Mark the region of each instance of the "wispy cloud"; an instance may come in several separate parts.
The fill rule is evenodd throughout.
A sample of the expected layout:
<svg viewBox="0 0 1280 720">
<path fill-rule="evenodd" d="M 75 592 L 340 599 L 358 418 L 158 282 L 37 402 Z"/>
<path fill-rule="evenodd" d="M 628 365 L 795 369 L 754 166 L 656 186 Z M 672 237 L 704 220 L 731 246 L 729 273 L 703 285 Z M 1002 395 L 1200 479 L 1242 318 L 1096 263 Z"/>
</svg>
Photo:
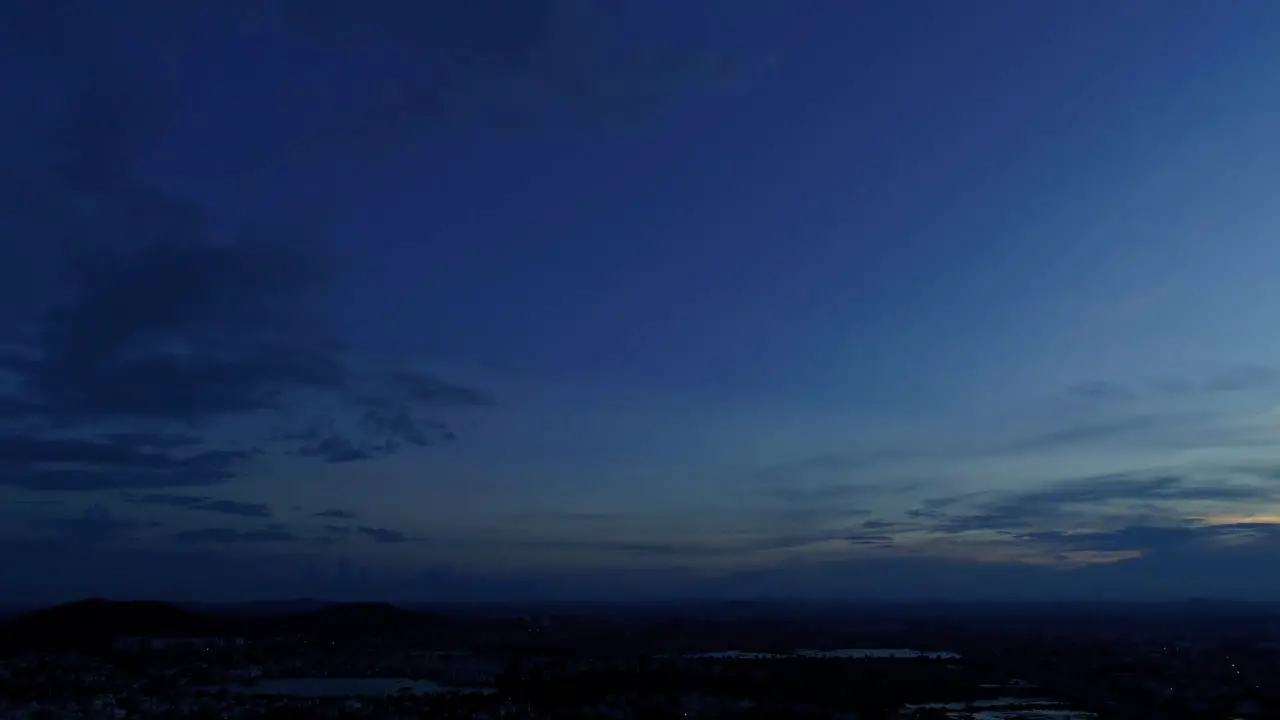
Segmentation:
<svg viewBox="0 0 1280 720">
<path fill-rule="evenodd" d="M 327 509 L 313 513 L 314 517 L 334 519 L 354 519 L 358 516 L 354 511 L 341 509 Z"/>
<path fill-rule="evenodd" d="M 273 512 L 269 505 L 258 503 L 247 503 L 220 499 L 204 496 L 153 493 L 142 495 L 125 495 L 125 501 L 136 504 L 165 506 L 190 510 L 260 518 L 272 517 Z"/>
<path fill-rule="evenodd" d="M 1183 398 L 1190 394 L 1211 394 L 1228 393 L 1274 386 L 1280 378 L 1280 371 L 1270 365 L 1259 363 L 1240 363 L 1215 369 L 1198 376 L 1165 376 L 1132 382 L 1112 380 L 1096 380 L 1080 383 L 1068 388 L 1065 395 L 1079 400 L 1114 404 L 1147 399 Z"/>
<path fill-rule="evenodd" d="M 1193 544 L 1208 553 L 1215 541 L 1231 538 L 1250 543 L 1271 535 L 1280 525 L 1271 525 L 1265 516 L 1249 515 L 1250 508 L 1273 507 L 1280 501 L 1280 487 L 1265 479 L 1275 470 L 1264 467 L 1208 466 L 1196 469 L 1117 473 L 1064 479 L 1019 490 L 987 491 L 929 499 L 886 527 L 885 534 L 918 552 L 996 562 L 1029 562 L 1074 567 L 1100 562 L 1118 562 Z"/>
<path fill-rule="evenodd" d="M 362 526 L 357 528 L 357 532 L 366 537 L 371 538 L 375 543 L 390 544 L 407 542 L 411 539 L 403 532 L 396 530 L 384 528 Z"/>
<path fill-rule="evenodd" d="M 1169 418 L 1154 414 L 1145 413 L 1063 425 L 1040 433 L 1021 438 L 1010 444 L 1009 449 L 1015 451 L 1044 450 L 1084 444 L 1122 441 L 1140 436 L 1143 432 L 1157 428 Z"/>
<path fill-rule="evenodd" d="M 92 491 L 116 488 L 174 487 L 218 484 L 230 478 L 254 456 L 252 451 L 229 449 L 202 449 L 191 453 L 159 449 L 148 440 L 129 436 L 91 437 L 75 437 L 53 432 L 3 435 L 0 439 L 0 483 L 30 490 L 71 491 Z"/>
<path fill-rule="evenodd" d="M 1198 521 L 1187 521 L 1184 525 L 1154 526 L 1132 525 L 1108 531 L 1090 532 L 1039 531 L 1018 535 L 1018 539 L 1043 542 L 1068 551 L 1123 551 L 1158 552 L 1193 545 L 1204 545 L 1246 535 L 1280 538 L 1280 525 L 1268 523 L 1247 523 L 1211 524 Z"/>
<path fill-rule="evenodd" d="M 268 528 L 256 530 L 244 530 L 222 527 L 185 530 L 173 534 L 168 538 L 173 542 L 183 545 L 194 545 L 207 544 L 222 545 L 252 543 L 296 543 L 301 539 L 292 532 L 277 528 Z"/>
</svg>

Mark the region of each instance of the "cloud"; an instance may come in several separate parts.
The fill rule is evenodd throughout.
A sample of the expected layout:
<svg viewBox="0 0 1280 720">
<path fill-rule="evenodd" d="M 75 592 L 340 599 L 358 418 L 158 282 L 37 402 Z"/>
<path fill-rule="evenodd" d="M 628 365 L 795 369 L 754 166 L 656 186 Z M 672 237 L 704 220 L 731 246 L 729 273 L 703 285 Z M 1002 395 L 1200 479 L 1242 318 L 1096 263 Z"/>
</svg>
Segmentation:
<svg viewBox="0 0 1280 720">
<path fill-rule="evenodd" d="M 1198 376 L 1163 376 L 1145 381 L 1132 383 L 1110 380 L 1097 380 L 1080 383 L 1069 387 L 1065 393 L 1068 397 L 1088 402 L 1114 404 L 1143 399 L 1180 398 L 1194 393 L 1207 394 L 1227 393 L 1273 386 L 1280 380 L 1280 371 L 1271 366 L 1258 363 L 1241 363 L 1213 370 Z"/>
<path fill-rule="evenodd" d="M 203 443 L 200 437 L 192 434 L 150 432 L 152 433 L 128 432 L 112 432 L 99 435 L 104 440 L 151 450 L 175 450 L 189 447 L 198 446 Z"/>
<path fill-rule="evenodd" d="M 1268 528 L 1254 524 L 1207 525 L 1193 522 L 1181 525 L 1165 526 L 1132 525 L 1109 531 L 1087 532 L 1046 531 L 1026 533 L 1017 538 L 1047 543 L 1073 551 L 1112 551 L 1135 550 L 1148 552 L 1166 550 L 1208 540 L 1219 539 L 1241 532 Z"/>
<path fill-rule="evenodd" d="M 389 529 L 372 527 L 358 527 L 356 531 L 377 543 L 388 544 L 407 542 L 409 539 L 403 532 Z"/>
<path fill-rule="evenodd" d="M 866 530 L 884 530 L 900 526 L 900 523 L 875 519 L 865 521 L 860 524 L 860 527 Z"/>
<path fill-rule="evenodd" d="M 341 464 L 369 460 L 393 454 L 405 447 L 428 447 L 457 438 L 446 423 L 421 415 L 424 408 L 486 407 L 493 403 L 488 396 L 476 390 L 451 384 L 424 373 L 405 372 L 401 370 L 381 373 L 362 386 L 350 388 L 347 401 L 353 412 L 351 420 L 340 427 L 330 420 L 312 423 L 299 429 L 277 434 L 276 440 L 293 444 L 294 454 L 333 464 Z"/>
<path fill-rule="evenodd" d="M 359 447 L 349 438 L 338 435 L 327 435 L 325 436 L 307 440 L 295 451 L 298 456 L 317 458 L 327 463 L 338 464 L 369 460 L 388 453 L 391 449 L 380 446 L 366 447 Z"/>
<path fill-rule="evenodd" d="M 638 534 L 633 540 L 618 532 L 603 536 L 597 533 L 569 537 L 536 539 L 512 538 L 499 542 L 509 544 L 533 552 L 545 550 L 554 552 L 569 551 L 575 554 L 596 557 L 620 556 L 682 566 L 691 563 L 711 563 L 723 566 L 760 561 L 770 557 L 822 546 L 833 549 L 841 545 L 887 545 L 893 542 L 892 537 L 851 532 L 847 529 L 795 528 L 756 528 L 752 530 L 724 530 L 687 535 L 679 539 L 654 539 L 653 532 Z"/>
<path fill-rule="evenodd" d="M 1162 501 L 1255 501 L 1275 497 L 1276 488 L 1255 485 L 1231 484 L 1220 481 L 1209 482 L 1183 474 L 1112 473 L 1108 474 L 1062 480 L 1040 489 L 1024 492 L 997 502 L 988 507 L 1006 513 L 1023 513 L 1029 515 L 1044 515 L 1064 506 L 1088 504 L 1100 504 L 1120 500 L 1149 502 Z"/>
<path fill-rule="evenodd" d="M 204 496 L 153 493 L 142 495 L 126 495 L 125 500 L 131 503 L 149 505 L 156 505 L 200 511 L 247 517 L 267 518 L 273 515 L 272 509 L 267 505 L 259 503 L 247 503 L 220 499 Z"/>
<path fill-rule="evenodd" d="M 164 128 L 163 102 L 152 101 L 127 74 L 94 73 L 69 103 L 51 139 L 57 161 L 0 185 L 0 210 L 15 241 L 0 259 L 0 265 L 51 266 L 48 283 L 2 304 L 27 310 L 0 331 L 0 484 L 43 490 L 191 487 L 221 484 L 245 472 L 261 447 L 272 446 L 332 463 L 366 460 L 451 439 L 454 435 L 437 413 L 490 402 L 481 392 L 450 383 L 416 367 L 381 367 L 353 354 L 341 338 L 332 311 L 338 269 L 313 242 L 276 228 L 231 227 L 192 203 L 145 186 L 134 169 Z M 277 418 L 287 429 L 240 444 L 212 440 L 238 421 Z M 325 407 L 332 420 L 320 436 L 296 416 L 301 407 Z"/>
<path fill-rule="evenodd" d="M 1208 377 L 1203 386 L 1207 392 L 1231 392 L 1259 388 L 1275 384 L 1280 375 L 1275 368 L 1258 364 L 1244 364 L 1218 371 Z"/>
<path fill-rule="evenodd" d="M 1263 481 L 1271 471 L 1266 468 L 1223 468 L 1201 474 L 1186 472 L 1117 473 L 1060 480 L 1034 489 L 1010 492 L 975 493 L 936 499 L 909 515 L 918 523 L 917 529 L 948 534 L 995 532 L 1023 538 L 1046 539 L 1052 536 L 1037 533 L 1087 529 L 1098 532 L 1098 525 L 1141 527 L 1182 525 L 1194 514 L 1191 508 L 1204 503 L 1223 503 L 1246 506 L 1280 498 L 1280 487 Z"/>
<path fill-rule="evenodd" d="M 337 387 L 345 380 L 345 371 L 338 359 L 317 341 L 292 336 L 289 301 L 311 278 L 306 276 L 306 259 L 277 247 L 211 245 L 193 237 L 184 245 L 155 244 L 136 251 L 97 251 L 72 281 L 77 290 L 68 301 L 45 315 L 38 342 L 28 359 L 8 364 L 19 388 L 17 395 L 35 410 L 36 420 L 62 427 L 121 421 L 158 421 L 196 427 L 226 416 L 276 409 L 288 390 Z"/>
<path fill-rule="evenodd" d="M 794 482 L 789 484 L 767 487 L 763 493 L 763 506 L 753 509 L 752 516 L 757 525 L 785 534 L 810 531 L 814 528 L 829 528 L 833 526 L 846 526 L 854 519 L 868 515 L 871 511 L 867 506 L 884 497 L 899 492 L 898 488 L 883 485 L 840 483 L 819 484 Z"/>
<path fill-rule="evenodd" d="M 175 533 L 169 537 L 173 542 L 186 545 L 211 544 L 221 545 L 251 543 L 291 543 L 299 541 L 299 537 L 293 533 L 279 528 L 270 528 L 248 531 L 224 527 L 187 530 Z"/>
<path fill-rule="evenodd" d="M 213 485 L 229 480 L 254 455 L 252 451 L 232 449 L 203 449 L 192 452 L 172 452 L 129 436 L 74 437 L 56 430 L 21 434 L 0 435 L 0 484 L 32 490 L 59 491 L 92 491 L 115 488 L 150 488 Z"/>
<path fill-rule="evenodd" d="M 844 537 L 843 539 L 852 544 L 857 545 L 892 545 L 894 542 L 894 537 L 887 535 L 861 534 L 855 534 Z"/>
<path fill-rule="evenodd" d="M 337 519 L 354 519 L 358 516 L 354 511 L 339 509 L 327 509 L 313 514 L 314 517 Z"/>
<path fill-rule="evenodd" d="M 1080 444 L 1106 442 L 1122 439 L 1131 439 L 1145 431 L 1159 428 L 1162 422 L 1167 422 L 1170 418 L 1154 414 L 1138 414 L 1123 417 L 1072 424 L 1052 430 L 1022 438 L 1012 443 L 1009 450 L 1040 450 L 1057 448 Z"/>
</svg>

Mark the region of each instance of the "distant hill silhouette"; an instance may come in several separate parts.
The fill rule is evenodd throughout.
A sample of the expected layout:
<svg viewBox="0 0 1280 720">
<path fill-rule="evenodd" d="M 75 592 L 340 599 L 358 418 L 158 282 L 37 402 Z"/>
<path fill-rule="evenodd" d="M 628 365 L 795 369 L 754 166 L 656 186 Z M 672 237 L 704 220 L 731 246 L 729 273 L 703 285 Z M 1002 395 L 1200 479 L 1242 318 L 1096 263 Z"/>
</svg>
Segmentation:
<svg viewBox="0 0 1280 720">
<path fill-rule="evenodd" d="M 108 644 L 117 637 L 139 636 L 146 637 L 185 637 L 207 635 L 214 631 L 216 623 L 210 617 L 161 602 L 144 601 L 116 602 L 95 598 L 19 614 L 3 625 L 3 636 L 7 644 L 65 647 Z"/>
<path fill-rule="evenodd" d="M 383 603 L 324 604 L 320 603 L 261 603 L 244 606 L 185 606 L 155 601 L 113 601 L 95 598 L 19 614 L 0 624 L 0 644 L 8 648 L 107 648 L 118 638 L 247 637 L 302 635 L 333 642 L 364 641 L 382 636 L 411 637 L 430 632 L 442 625 L 442 618 L 435 613 L 421 612 Z"/>
<path fill-rule="evenodd" d="M 181 607 L 204 613 L 234 616 L 277 615 L 318 609 L 336 604 L 336 602 L 309 598 L 300 598 L 289 600 L 254 601 L 231 603 L 182 603 Z"/>
</svg>

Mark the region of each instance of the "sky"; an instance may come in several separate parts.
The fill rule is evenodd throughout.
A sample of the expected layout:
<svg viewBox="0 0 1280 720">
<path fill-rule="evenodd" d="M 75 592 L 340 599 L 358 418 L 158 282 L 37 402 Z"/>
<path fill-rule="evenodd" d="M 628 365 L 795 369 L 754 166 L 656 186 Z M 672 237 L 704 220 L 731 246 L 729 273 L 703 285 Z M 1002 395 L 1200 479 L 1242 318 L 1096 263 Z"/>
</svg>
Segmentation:
<svg viewBox="0 0 1280 720">
<path fill-rule="evenodd" d="M 1085 600 L 1280 599 L 1280 242 L 1280 93 L 1280 5 L 1266 0 L 1075 0 L 951 2 L 468 0 L 209 2 L 34 0 L 4 4 L 0 23 L 0 104 L 0 157 L 0 599 L 31 604 L 93 596 L 195 600 L 314 598 L 451 601 L 789 597 Z"/>
</svg>

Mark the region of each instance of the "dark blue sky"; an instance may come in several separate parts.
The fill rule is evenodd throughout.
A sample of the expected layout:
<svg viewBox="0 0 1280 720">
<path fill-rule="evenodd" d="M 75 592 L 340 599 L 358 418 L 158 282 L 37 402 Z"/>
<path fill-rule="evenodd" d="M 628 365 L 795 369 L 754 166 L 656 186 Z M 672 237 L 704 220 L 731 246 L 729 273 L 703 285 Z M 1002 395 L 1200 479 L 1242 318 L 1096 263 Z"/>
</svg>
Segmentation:
<svg viewBox="0 0 1280 720">
<path fill-rule="evenodd" d="M 3 122 L 0 200 L 0 567 L 0 596 L 26 602 L 87 595 L 244 598 L 309 596 L 420 599 L 793 595 L 1095 598 L 1280 597 L 1280 365 L 1278 265 L 1280 6 L 1266 0 L 875 2 L 497 0 L 190 2 L 9 2 L 0 15 Z"/>
</svg>

